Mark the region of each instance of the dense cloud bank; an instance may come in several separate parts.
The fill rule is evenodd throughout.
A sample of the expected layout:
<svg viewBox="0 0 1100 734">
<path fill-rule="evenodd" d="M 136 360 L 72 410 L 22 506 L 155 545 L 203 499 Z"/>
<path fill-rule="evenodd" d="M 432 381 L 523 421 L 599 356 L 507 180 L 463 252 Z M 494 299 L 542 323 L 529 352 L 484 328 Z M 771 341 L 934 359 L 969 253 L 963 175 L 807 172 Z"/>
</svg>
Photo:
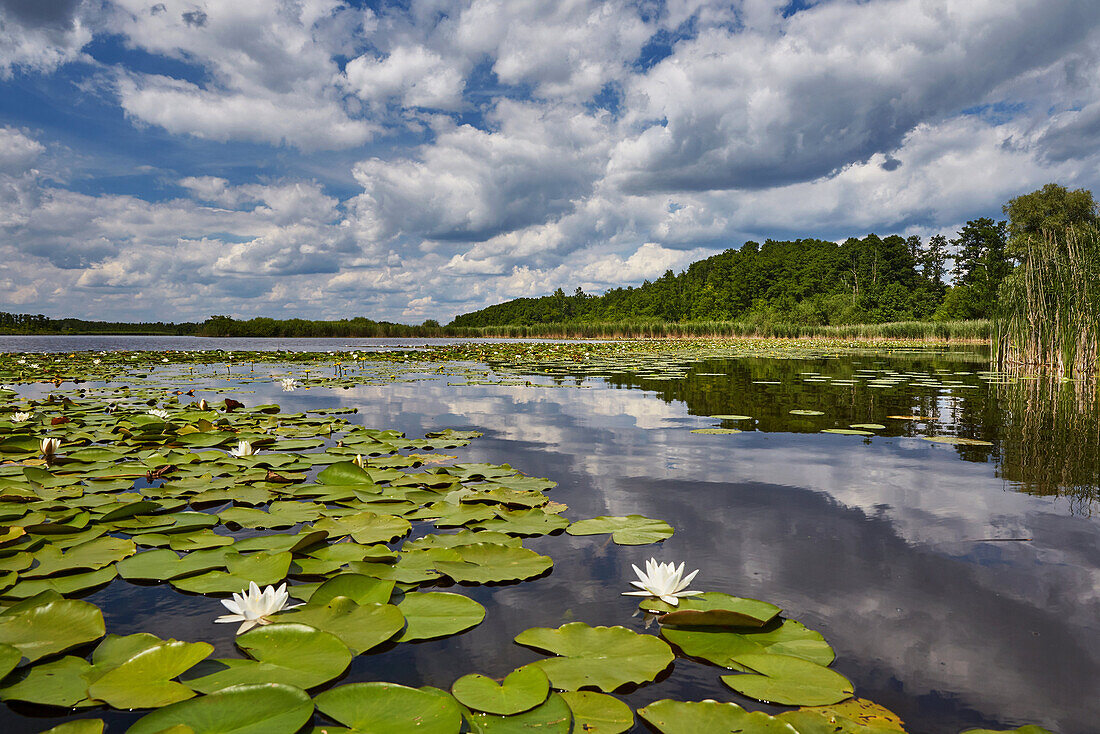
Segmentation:
<svg viewBox="0 0 1100 734">
<path fill-rule="evenodd" d="M 410 321 L 449 316 L 513 297 L 632 284 L 748 239 L 950 233 L 966 219 L 997 214 L 1004 200 L 1052 181 L 1095 188 L 1100 108 L 1095 70 L 1100 52 L 1100 4 L 1086 0 L 889 0 L 817 2 L 596 1 L 434 0 L 369 7 L 331 0 L 0 1 L 0 128 L 0 285 L 6 295 L 0 309 L 117 318 L 200 319 L 211 313 L 319 317 L 356 315 Z"/>
</svg>

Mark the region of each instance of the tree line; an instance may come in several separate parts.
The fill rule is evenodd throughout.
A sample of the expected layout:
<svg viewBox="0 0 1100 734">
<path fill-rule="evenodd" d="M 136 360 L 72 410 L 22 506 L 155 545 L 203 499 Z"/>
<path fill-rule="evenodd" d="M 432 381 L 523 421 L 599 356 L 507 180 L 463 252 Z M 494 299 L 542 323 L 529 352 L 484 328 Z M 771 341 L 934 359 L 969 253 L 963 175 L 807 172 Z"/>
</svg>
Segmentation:
<svg viewBox="0 0 1100 734">
<path fill-rule="evenodd" d="M 1089 190 L 1070 190 L 1053 182 L 1037 191 L 1014 198 L 1002 207 L 1008 218 L 999 221 L 986 217 L 969 220 L 951 239 L 939 234 L 929 238 L 869 235 L 840 242 L 816 239 L 752 242 L 697 262 L 678 274 L 670 270 L 654 281 L 647 280 L 639 287 L 614 288 L 597 297 L 578 288 L 569 296 L 560 288 L 547 297 L 517 299 L 456 317 L 450 326 L 477 327 L 574 322 L 610 322 L 644 319 L 675 322 L 700 320 L 835 325 L 905 321 L 944 321 L 991 318 L 998 313 L 1001 285 L 1025 257 L 1024 239 L 1044 229 L 1096 225 L 1098 207 Z"/>
</svg>

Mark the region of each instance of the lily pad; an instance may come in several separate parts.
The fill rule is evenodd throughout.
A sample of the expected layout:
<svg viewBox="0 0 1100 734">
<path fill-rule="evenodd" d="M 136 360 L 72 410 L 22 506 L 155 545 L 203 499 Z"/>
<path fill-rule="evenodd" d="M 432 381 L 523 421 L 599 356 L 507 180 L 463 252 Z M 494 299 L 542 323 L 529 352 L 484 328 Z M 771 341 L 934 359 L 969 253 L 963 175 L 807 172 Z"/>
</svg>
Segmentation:
<svg viewBox="0 0 1100 734">
<path fill-rule="evenodd" d="M 23 608 L 17 605 L 0 614 L 0 641 L 16 648 L 30 661 L 70 649 L 79 645 L 99 639 L 106 632 L 101 610 L 91 603 L 77 600 L 58 599 Z"/>
<path fill-rule="evenodd" d="M 128 580 L 167 580 L 221 568 L 225 565 L 225 559 L 228 549 L 223 547 L 192 552 L 181 557 L 174 551 L 167 549 L 159 549 L 142 552 L 125 559 L 116 565 L 119 575 Z"/>
<path fill-rule="evenodd" d="M 733 421 L 750 420 L 752 416 L 736 414 L 717 414 L 708 416 L 713 419 L 728 421 Z"/>
<path fill-rule="evenodd" d="M 620 734 L 632 728 L 635 720 L 634 714 L 630 707 L 615 697 L 605 694 L 588 691 L 567 691 L 560 694 L 572 711 L 575 731 L 587 734 Z"/>
<path fill-rule="evenodd" d="M 458 701 L 472 710 L 506 716 L 529 710 L 543 703 L 549 694 L 549 680 L 544 672 L 536 666 L 528 665 L 513 671 L 499 683 L 492 679 L 479 674 L 469 674 L 457 679 L 452 686 L 451 692 Z"/>
<path fill-rule="evenodd" d="M 509 716 L 503 716 L 485 713 L 471 712 L 465 716 L 472 734 L 528 734 L 533 731 L 542 734 L 569 734 L 573 729 L 573 719 L 571 710 L 562 695 L 552 692 L 544 703 L 529 711 Z"/>
<path fill-rule="evenodd" d="M 697 626 L 761 627 L 772 621 L 782 610 L 777 606 L 763 601 L 738 597 L 718 592 L 706 592 L 697 596 L 681 598 L 676 608 L 658 599 L 645 599 L 639 604 L 643 610 L 663 615 L 659 618 L 662 625 Z"/>
<path fill-rule="evenodd" d="M 235 686 L 158 709 L 140 719 L 128 730 L 126 734 L 157 734 L 178 725 L 188 726 L 194 734 L 295 734 L 313 715 L 314 704 L 302 689 L 278 683 Z"/>
<path fill-rule="evenodd" d="M 88 662 L 81 658 L 66 656 L 60 659 L 33 666 L 12 678 L 18 678 L 0 689 L 0 700 L 15 700 L 45 705 L 63 707 L 75 707 L 87 699 L 88 682 L 85 677 L 92 667 Z"/>
<path fill-rule="evenodd" d="M 339 676 L 351 662 L 352 655 L 347 646 L 335 635 L 304 624 L 282 623 L 258 627 L 236 638 L 236 643 L 252 660 L 234 658 L 213 660 L 197 666 L 183 677 L 186 684 L 198 691 L 208 693 L 238 685 L 262 683 L 283 683 L 304 689 L 312 688 Z"/>
<path fill-rule="evenodd" d="M 993 446 L 992 442 L 972 438 L 949 436 L 921 436 L 921 440 L 937 443 L 952 445 L 973 446 L 980 446 L 984 447 Z"/>
<path fill-rule="evenodd" d="M 315 699 L 316 706 L 322 713 L 354 730 L 374 734 L 407 734 L 412 731 L 422 734 L 458 734 L 462 725 L 462 715 L 453 703 L 438 695 L 392 683 L 379 682 L 346 684 L 321 693 Z"/>
<path fill-rule="evenodd" d="M 808 629 L 798 622 L 789 620 L 774 620 L 763 628 L 687 627 L 662 626 L 661 635 L 681 649 L 686 655 L 707 660 L 717 665 L 737 670 L 743 669 L 734 659 L 749 654 L 771 653 L 797 656 L 821 665 L 829 665 L 835 658 L 835 653 L 819 633 Z"/>
<path fill-rule="evenodd" d="M 399 642 L 405 642 L 443 637 L 459 633 L 471 628 L 481 623 L 485 616 L 485 608 L 474 600 L 462 595 L 448 592 L 417 592 L 408 594 L 397 606 L 404 616 L 407 623 L 405 630 L 395 639 Z"/>
<path fill-rule="evenodd" d="M 802 409 L 789 410 L 789 415 L 804 416 L 821 416 L 825 414 L 823 411 Z"/>
<path fill-rule="evenodd" d="M 700 734 L 704 732 L 742 732 L 746 734 L 801 734 L 789 724 L 761 712 L 749 712 L 734 703 L 721 703 L 716 701 L 686 702 L 662 699 L 639 709 L 637 714 L 663 734 Z"/>
<path fill-rule="evenodd" d="M 556 689 L 576 690 L 586 687 L 594 687 L 607 693 L 627 683 L 642 683 L 651 681 L 673 661 L 674 656 L 667 644 L 654 636 L 638 634 L 621 626 L 609 627 L 591 627 L 581 622 L 573 622 L 556 629 L 548 628 L 534 628 L 526 630 L 515 637 L 517 643 L 561 656 L 531 663 L 542 668 Z"/>
<path fill-rule="evenodd" d="M 576 536 L 611 533 L 613 542 L 620 545 L 644 545 L 662 541 L 673 535 L 674 529 L 664 521 L 647 518 L 641 515 L 629 515 L 624 517 L 602 516 L 573 523 L 566 529 L 566 533 Z"/>
<path fill-rule="evenodd" d="M 729 428 L 701 428 L 689 431 L 694 434 L 715 435 L 737 434 L 742 432 L 741 430 Z"/>
<path fill-rule="evenodd" d="M 393 605 L 370 603 L 360 605 L 346 597 L 338 596 L 322 605 L 311 604 L 275 617 L 276 626 L 283 623 L 308 625 L 336 636 L 353 654 L 358 655 L 392 638 L 406 625 L 400 609 Z"/>
<path fill-rule="evenodd" d="M 370 577 L 360 574 L 347 573 L 337 575 L 323 582 L 308 599 L 310 605 L 322 605 L 327 603 L 337 596 L 346 597 L 361 605 L 370 603 L 385 604 L 390 600 L 394 586 L 394 581 Z"/>
<path fill-rule="evenodd" d="M 139 652 L 102 675 L 88 686 L 88 697 L 104 701 L 115 708 L 125 709 L 161 707 L 191 698 L 195 695 L 190 688 L 171 680 L 213 653 L 213 646 L 204 642 L 191 643 L 173 640 L 166 641 Z"/>
<path fill-rule="evenodd" d="M 822 665 L 794 656 L 770 653 L 741 655 L 736 658 L 736 662 L 759 674 L 739 674 L 722 676 L 721 681 L 743 695 L 768 703 L 803 706 L 816 706 L 834 704 L 853 696 L 853 686 L 844 676 Z"/>
<path fill-rule="evenodd" d="M 783 712 L 776 717 L 792 724 L 801 734 L 905 734 L 904 724 L 901 719 L 891 711 L 871 701 L 857 698 L 852 698 L 838 704 L 826 706 L 804 707 L 794 711 Z"/>
<path fill-rule="evenodd" d="M 487 583 L 523 580 L 535 577 L 550 569 L 553 564 L 551 559 L 526 548 L 504 546 L 492 543 L 478 543 L 457 547 L 452 550 L 460 557 L 460 561 L 439 561 L 434 565 L 438 570 L 458 582 Z"/>
</svg>

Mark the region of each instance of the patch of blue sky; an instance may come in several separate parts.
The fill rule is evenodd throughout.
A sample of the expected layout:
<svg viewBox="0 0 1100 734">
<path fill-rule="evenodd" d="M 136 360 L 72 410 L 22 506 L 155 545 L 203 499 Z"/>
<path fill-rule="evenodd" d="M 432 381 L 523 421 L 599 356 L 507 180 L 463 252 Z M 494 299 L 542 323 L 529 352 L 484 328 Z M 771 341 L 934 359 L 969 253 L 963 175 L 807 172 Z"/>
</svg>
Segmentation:
<svg viewBox="0 0 1100 734">
<path fill-rule="evenodd" d="M 119 35 L 95 35 L 91 43 L 84 47 L 84 51 L 98 62 L 106 66 L 112 67 L 116 66 L 124 68 L 130 73 L 160 75 L 201 85 L 209 78 L 201 64 L 191 63 L 183 59 L 148 53 L 142 49 L 127 47 Z"/>
<path fill-rule="evenodd" d="M 1001 101 L 993 103 L 974 106 L 962 110 L 961 114 L 968 116 L 977 116 L 989 123 L 996 125 L 1006 123 L 1027 110 L 1027 104 L 1020 102 L 1013 102 Z"/>
</svg>

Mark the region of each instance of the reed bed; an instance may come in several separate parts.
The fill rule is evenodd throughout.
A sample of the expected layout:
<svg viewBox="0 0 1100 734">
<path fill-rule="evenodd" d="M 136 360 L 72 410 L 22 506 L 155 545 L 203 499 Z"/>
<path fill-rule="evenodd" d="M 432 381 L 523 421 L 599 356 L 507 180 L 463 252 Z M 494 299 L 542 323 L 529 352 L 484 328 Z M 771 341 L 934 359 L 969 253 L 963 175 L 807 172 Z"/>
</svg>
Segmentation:
<svg viewBox="0 0 1100 734">
<path fill-rule="evenodd" d="M 1094 379 L 1100 368 L 1100 233 L 1093 227 L 1071 228 L 1056 232 L 1044 232 L 1043 236 L 1027 238 L 1024 262 L 1004 281 L 1001 289 L 999 314 L 994 322 L 993 361 L 1001 368 L 1023 367 L 1067 377 Z"/>
</svg>

